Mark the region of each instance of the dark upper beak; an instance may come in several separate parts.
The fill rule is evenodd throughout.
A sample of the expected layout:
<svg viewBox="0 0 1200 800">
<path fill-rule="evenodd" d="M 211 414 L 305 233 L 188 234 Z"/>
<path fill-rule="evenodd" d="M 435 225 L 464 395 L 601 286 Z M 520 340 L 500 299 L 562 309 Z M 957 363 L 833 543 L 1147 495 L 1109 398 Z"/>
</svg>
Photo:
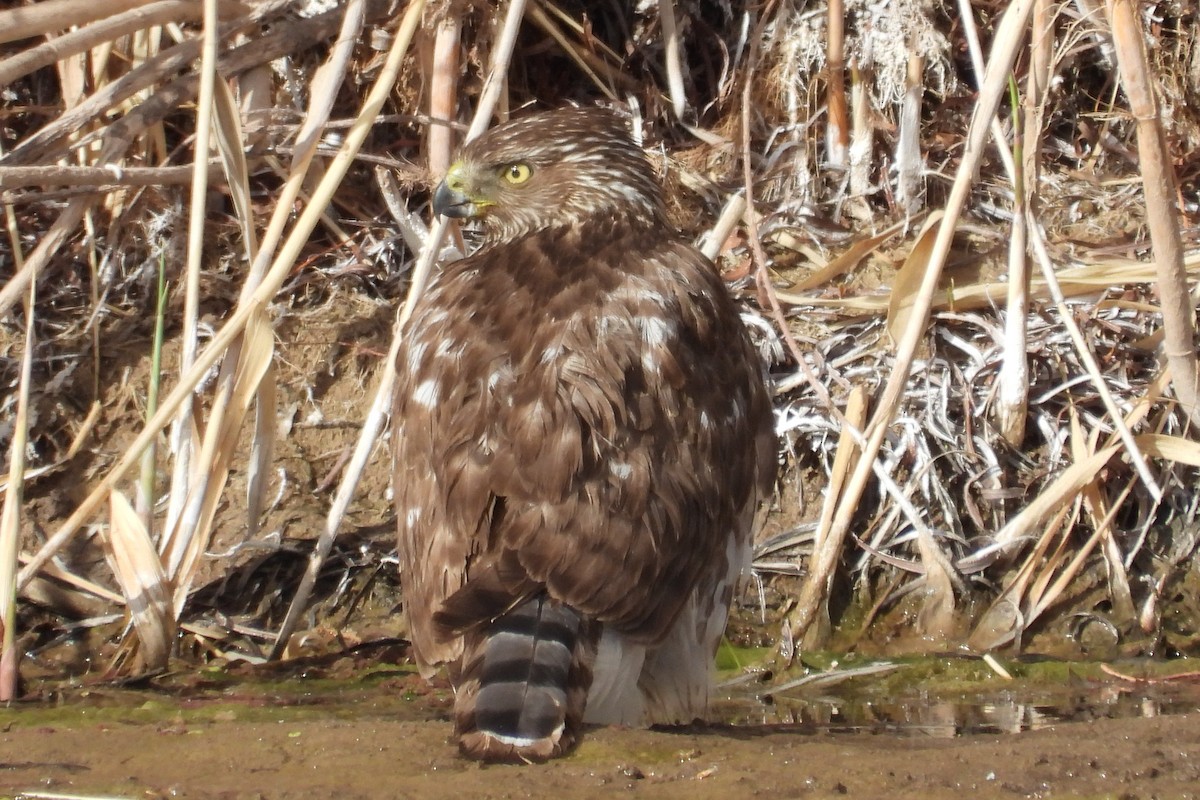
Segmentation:
<svg viewBox="0 0 1200 800">
<path fill-rule="evenodd" d="M 437 187 L 434 193 L 432 202 L 434 213 L 453 218 L 464 218 L 474 216 L 476 210 L 474 204 L 468 196 L 460 191 L 451 187 L 445 179 Z"/>
</svg>

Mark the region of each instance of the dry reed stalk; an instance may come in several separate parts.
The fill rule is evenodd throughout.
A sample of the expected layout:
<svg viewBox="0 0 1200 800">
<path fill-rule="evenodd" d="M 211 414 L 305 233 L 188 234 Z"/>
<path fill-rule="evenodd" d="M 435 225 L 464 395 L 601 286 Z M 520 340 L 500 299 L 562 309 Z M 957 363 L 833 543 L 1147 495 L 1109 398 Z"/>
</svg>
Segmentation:
<svg viewBox="0 0 1200 800">
<path fill-rule="evenodd" d="M 85 210 L 98 201 L 95 197 L 78 197 L 71 199 L 32 251 L 0 291 L 0 317 L 6 316 L 14 305 L 28 290 L 34 276 L 40 274 L 48 267 L 50 260 L 69 236 L 73 234 L 84 216 Z"/>
<path fill-rule="evenodd" d="M 178 23 L 200 18 L 203 12 L 202 5 L 194 0 L 160 0 L 112 16 L 78 28 L 41 44 L 18 52 L 0 61 L 0 86 L 6 85 L 28 74 L 140 30 L 171 22 Z"/>
<path fill-rule="evenodd" d="M 867 406 L 867 393 L 864 386 L 853 387 L 844 412 L 844 418 L 814 539 L 806 578 L 785 623 L 790 631 L 790 637 L 799 642 L 806 648 L 821 647 L 827 635 L 829 622 L 828 598 L 837 565 L 845 545 L 847 530 L 843 527 L 838 535 L 834 534 L 833 518 L 844 482 L 860 453 L 859 446 L 850 428 L 860 429 L 866 420 Z M 810 629 L 816 635 L 810 637 Z"/>
<path fill-rule="evenodd" d="M 269 655 L 272 661 L 282 656 L 307 604 L 321 567 L 328 556 L 363 470 L 379 438 L 391 403 L 396 377 L 396 361 L 401 341 L 401 332 L 424 290 L 441 248 L 441 243 L 450 227 L 450 219 L 442 217 L 435 222 L 414 266 L 408 293 L 393 325 L 392 340 L 381 377 L 350 461 L 344 471 L 324 528 L 310 557 L 306 571 L 292 599 Z M 525 11 L 525 0 L 511 0 L 507 10 L 505 20 L 491 54 L 492 59 L 473 119 L 466 135 L 468 141 L 480 135 L 487 127 L 499 101 Z M 415 11 L 413 25 L 420 17 L 422 2 L 409 8 L 409 14 Z M 410 20 L 406 13 L 405 24 Z"/>
<path fill-rule="evenodd" d="M 993 119 L 991 125 L 992 137 L 1013 190 L 1013 218 L 1009 241 L 1004 344 L 997 379 L 997 390 L 994 411 L 1000 435 L 1015 447 L 1024 439 L 1029 387 L 1027 345 L 1027 326 L 1029 295 L 1027 252 L 1028 235 L 1024 212 L 1028 193 L 1036 189 L 1036 181 L 1030 186 L 1018 166 L 1018 162 L 1028 165 L 1029 161 L 1020 155 L 1023 144 L 1018 105 L 1013 103 L 1013 148 L 1008 147 L 1005 130 L 998 119 Z M 977 74 L 982 74 L 984 69 L 983 55 L 969 0 L 959 0 L 960 17 L 973 66 Z M 1034 14 L 1046 1 L 1036 0 Z"/>
<path fill-rule="evenodd" d="M 826 56 L 826 106 L 828 115 L 825 140 L 827 165 L 832 169 L 841 169 L 847 166 L 850 137 L 850 124 L 845 85 L 845 12 L 843 0 L 829 0 L 826 13 L 827 23 Z"/>
<path fill-rule="evenodd" d="M 822 395 L 825 407 L 832 410 L 834 406 L 827 392 L 808 368 L 803 354 L 790 329 L 777 295 L 758 227 L 759 214 L 755 208 L 751 123 L 754 81 L 760 57 L 760 46 L 769 17 L 764 14 L 755 25 L 746 62 L 741 98 L 741 146 L 740 150 L 745 206 L 744 218 L 755 275 L 755 281 L 760 297 L 760 305 L 765 305 L 792 358 L 804 371 L 811 386 Z"/>
<path fill-rule="evenodd" d="M 976 652 L 988 652 L 1015 640 L 1019 642 L 1026 623 L 1022 609 L 1027 594 L 1038 576 L 1048 574 L 1047 565 L 1054 567 L 1059 559 L 1049 555 L 1051 545 L 1058 541 L 1060 552 L 1069 535 L 1067 520 L 1071 513 L 1070 507 L 1065 504 L 1055 512 L 1053 517 L 1041 526 L 1041 533 L 1019 569 L 1009 578 L 1006 586 L 991 602 L 988 608 L 978 619 L 967 641 L 968 647 Z"/>
<path fill-rule="evenodd" d="M 1153 282 L 1156 274 L 1154 265 L 1132 260 L 1106 260 L 1083 266 L 1059 270 L 1055 273 L 1058 290 L 1066 297 L 1092 294 L 1114 286 Z M 1007 293 L 1007 281 L 958 285 L 935 293 L 932 300 L 934 310 L 947 310 L 953 308 L 961 311 L 993 307 L 1003 303 Z M 790 291 L 776 290 L 781 301 L 793 305 L 835 308 L 847 313 L 876 314 L 887 310 L 892 303 L 891 296 L 875 294 L 849 295 L 842 297 L 827 297 L 798 294 Z M 1044 277 L 1033 277 L 1031 281 L 1031 295 L 1033 299 L 1052 300 L 1053 296 Z M 1190 275 L 1200 275 L 1200 253 L 1185 258 L 1185 267 Z M 805 287 L 812 283 L 812 279 L 805 279 L 803 283 Z"/>
<path fill-rule="evenodd" d="M 1067 306 L 1045 244 L 1041 229 L 1034 220 L 1030 219 L 1029 224 L 1033 249 L 1048 289 L 1059 313 L 1061 323 L 1067 330 L 1095 389 L 1102 401 L 1116 430 L 1119 434 L 1132 464 L 1155 501 L 1161 501 L 1162 492 L 1145 459 L 1139 450 L 1130 428 L 1126 425 L 1092 352 Z"/>
<path fill-rule="evenodd" d="M 10 190 L 22 188 L 55 186 L 88 187 L 102 193 L 118 187 L 180 185 L 191 183 L 195 167 L 188 165 L 154 167 L 42 165 L 0 167 L 0 190 Z M 209 180 L 220 175 L 220 162 L 213 160 L 208 165 Z"/>
<path fill-rule="evenodd" d="M 850 144 L 847 152 L 848 188 L 849 199 L 848 212 L 857 219 L 868 220 L 872 212 L 866 200 L 871 191 L 871 176 L 873 161 L 874 131 L 869 81 L 873 78 L 873 71 L 862 68 L 857 58 L 851 57 L 850 62 L 850 107 L 851 119 Z"/>
<path fill-rule="evenodd" d="M 961 579 L 950 558 L 927 526 L 922 526 L 917 531 L 917 548 L 922 568 L 921 587 L 921 605 L 915 621 L 916 631 L 928 641 L 943 643 L 947 641 L 956 626 L 956 606 L 955 591 L 963 588 Z"/>
<path fill-rule="evenodd" d="M 1069 533 L 1074 526 L 1067 518 L 1077 512 L 1080 500 L 1110 458 L 1119 451 L 1118 434 L 1112 434 L 1099 452 L 1092 446 L 1082 458 L 1077 446 L 1076 463 L 1063 472 L 997 534 L 995 545 L 964 560 L 959 567 L 970 569 L 1001 556 L 1018 541 L 1032 537 L 1035 531 L 1042 531 L 1037 543 L 1010 584 L 981 617 L 969 639 L 969 646 L 978 651 L 994 649 L 1019 638 L 1021 630 L 1045 610 L 1067 585 L 1062 575 L 1075 575 L 1083 558 L 1076 558 L 1066 572 L 1057 572 L 1068 556 Z M 1138 452 L 1194 466 L 1200 464 L 1200 444 L 1177 437 L 1147 434 L 1136 437 Z M 1131 429 L 1155 406 L 1166 380 L 1160 376 L 1147 394 L 1138 401 L 1124 418 L 1124 426 Z M 1107 537 L 1112 518 L 1132 489 L 1134 482 L 1130 480 L 1094 530 L 1093 536 Z M 1055 553 L 1047 555 L 1052 539 L 1059 540 Z M 1045 525 L 1040 521 L 1053 512 L 1057 517 Z M 1086 549 L 1090 553 L 1095 543 L 1094 538 Z M 1073 441 L 1083 438 L 1076 434 Z"/>
<path fill-rule="evenodd" d="M 172 75 L 188 71 L 200 55 L 201 43 L 194 39 L 188 39 L 164 50 L 130 70 L 119 78 L 99 87 L 80 103 L 68 109 L 34 133 L 25 137 L 5 158 L 5 165 L 16 165 L 57 160 L 58 149 L 92 124 L 139 93 L 149 90 Z M 286 5 L 289 0 L 268 0 L 251 15 L 221 26 L 219 35 L 222 41 L 266 17 L 266 11 L 278 5 Z M 258 40 L 253 48 L 256 60 L 266 57 L 270 50 L 263 46 L 269 35 Z M 117 144 L 110 139 L 113 129 L 120 131 L 124 118 L 106 128 L 106 146 L 114 149 Z M 198 81 L 198 75 L 188 75 L 178 80 L 187 82 Z M 75 142 L 75 147 L 87 144 L 91 139 L 85 138 Z M 149 105 L 149 101 L 143 101 L 140 106 Z M 288 48 L 294 46 L 294 42 L 288 42 Z M 178 105 L 173 103 L 169 108 L 174 109 Z M 160 95 L 165 88 L 157 90 Z"/>
<path fill-rule="evenodd" d="M 923 174 L 924 164 L 921 154 L 920 132 L 922 100 L 925 88 L 924 73 L 925 60 L 920 54 L 912 53 L 908 61 L 905 90 L 900 112 L 896 145 L 894 153 L 896 180 L 896 203 L 907 216 L 915 215 L 920 209 L 923 198 Z"/>
<path fill-rule="evenodd" d="M 811 301 L 797 293 L 818 288 L 851 271 L 867 256 L 879 248 L 884 242 L 898 234 L 906 232 L 910 227 L 924 219 L 924 213 L 919 213 L 898 222 L 867 238 L 856 238 L 849 248 L 808 275 L 794 283 L 788 292 L 778 292 L 779 298 L 784 302 L 796 305 L 802 305 Z"/>
<path fill-rule="evenodd" d="M 47 34 L 74 26 L 81 26 L 103 18 L 123 13 L 147 4 L 147 0 L 41 0 L 41 2 L 0 11 L 0 44 Z"/>
<path fill-rule="evenodd" d="M 430 122 L 427 135 L 427 158 L 430 175 L 443 175 L 449 167 L 453 148 L 453 131 L 452 126 L 459 97 L 458 93 L 461 20 L 457 14 L 448 14 L 437 22 L 430 72 Z"/>
<path fill-rule="evenodd" d="M 964 38 L 974 71 L 976 75 L 983 75 L 986 69 L 978 30 L 974 18 L 970 0 L 959 0 L 959 18 L 962 24 Z M 1019 178 L 1012 149 L 1008 144 L 1007 134 L 998 117 L 994 116 L 989 123 L 993 144 L 996 148 L 1009 181 L 1015 186 L 1019 183 Z"/>
<path fill-rule="evenodd" d="M 919 342 L 923 336 L 942 266 L 945 262 L 959 217 L 981 157 L 989 128 L 1001 101 L 1010 71 L 1018 53 L 1020 40 L 1033 0 L 1015 0 L 1005 12 L 998 25 L 992 51 L 968 134 L 966 146 L 933 247 L 928 266 L 910 309 L 911 318 L 897 344 L 892 371 L 874 415 L 864 432 L 867 442 L 839 504 L 832 535 L 844 537 L 874 468 L 877 455 L 893 418 L 897 412 Z"/>
<path fill-rule="evenodd" d="M 257 317 L 261 316 L 282 285 L 313 228 L 319 220 L 334 188 L 350 166 L 369 130 L 370 123 L 378 114 L 399 71 L 399 66 L 416 23 L 407 13 L 397 42 L 405 46 L 391 50 L 359 116 L 349 129 L 341 147 L 332 160 L 311 203 L 303 209 L 277 253 L 270 260 L 270 264 L 257 288 L 243 296 L 223 326 L 216 331 L 207 347 L 198 353 L 195 365 L 172 389 L 146 426 L 87 496 L 29 561 L 18 576 L 18 586 L 23 585 L 92 517 L 136 461 L 136 456 L 163 428 L 196 385 Z M 281 200 L 263 238 L 260 261 L 277 246 L 292 213 L 292 204 Z M 297 138 L 298 167 L 303 167 L 314 154 L 320 131 L 303 127 Z M 279 195 L 294 200 L 303 179 L 304 169 L 299 169 Z M 306 31 L 322 30 L 332 17 L 325 14 L 307 21 Z M 285 29 L 280 36 L 293 32 Z"/>
<path fill-rule="evenodd" d="M 623 60 L 609 48 L 587 34 L 579 23 L 552 3 L 535 2 L 527 7 L 526 16 L 527 20 L 548 34 L 579 68 L 610 101 L 616 102 L 619 97 L 618 87 L 621 92 L 635 93 L 641 88 L 640 84 L 630 76 L 620 71 L 618 66 Z M 586 41 L 585 46 L 569 41 L 563 30 L 564 26 L 570 29 L 577 37 Z"/>
<path fill-rule="evenodd" d="M 1041 593 L 1036 602 L 1023 617 L 1026 627 L 1042 616 L 1048 608 L 1060 599 L 1071 583 L 1080 573 L 1090 555 L 1102 538 L 1109 535 L 1111 524 L 1120 508 L 1121 504 L 1135 484 L 1131 480 L 1126 486 L 1097 528 L 1082 545 L 1071 551 L 1072 558 L 1055 577 L 1054 581 Z"/>
<path fill-rule="evenodd" d="M 254 479 L 250 483 L 262 487 L 269 466 L 261 460 L 268 458 L 273 448 L 275 387 L 263 390 L 263 382 L 273 379 L 274 333 L 267 315 L 261 310 L 248 321 L 243 335 L 232 342 L 222 365 L 217 395 L 212 404 L 197 468 L 188 487 L 186 514 L 170 532 L 172 544 L 167 563 L 175 586 L 175 614 L 181 613 L 199 565 L 199 559 L 212 537 L 212 521 L 231 468 L 242 425 L 252 405 L 258 407 L 252 451 Z M 332 110 L 336 92 L 348 70 L 353 49 L 365 23 L 365 2 L 353 0 L 346 5 L 337 44 L 315 76 L 305 128 L 322 130 Z M 329 184 L 330 174 L 325 175 L 305 207 L 320 209 L 320 220 L 337 184 Z M 235 144 L 241 142 L 231 96 L 225 100 L 228 130 L 221 140 Z M 261 274 L 252 268 L 241 293 L 244 299 L 257 285 Z M 240 146 L 222 158 L 240 171 Z M 257 498 L 246 510 L 256 514 L 261 506 Z M 249 213 L 249 197 L 240 204 Z M 252 226 L 252 218 L 245 218 L 243 228 Z M 302 181 L 291 185 L 299 189 Z M 260 263 L 255 256 L 250 263 Z"/>
<path fill-rule="evenodd" d="M 1019 137 L 1021 171 L 1016 174 L 1012 236 L 1009 255 L 1003 359 L 997 377 L 998 388 L 995 407 L 996 424 L 1001 436 L 1015 448 L 1024 440 L 1028 409 L 1029 382 L 1027 348 L 1027 331 L 1030 283 L 1027 252 L 1028 239 L 1026 208 L 1036 213 L 1040 173 L 1042 133 L 1046 89 L 1050 76 L 1050 57 L 1053 45 L 1053 20 L 1049 0 L 1036 0 L 1032 16 L 1029 68 L 1027 74 L 1023 107 L 1023 130 L 1014 129 L 1014 137 Z"/>
<path fill-rule="evenodd" d="M 1092 529 L 1100 538 L 1101 555 L 1105 562 L 1109 585 L 1109 594 L 1112 604 L 1111 616 L 1118 622 L 1135 621 L 1136 611 L 1128 575 L 1119 543 L 1112 528 L 1112 519 L 1136 484 L 1136 479 L 1130 478 L 1115 501 L 1111 502 L 1098 483 L 1089 484 L 1083 491 L 1084 508 Z"/>
<path fill-rule="evenodd" d="M 24 140 L 0 161 L 0 170 L 32 160 L 57 160 L 50 148 L 105 114 L 114 106 L 166 76 L 187 68 L 199 54 L 199 43 L 188 41 L 175 46 L 117 80 L 103 86 L 78 105 L 68 110 Z M 104 165 L 116 163 L 138 134 L 191 97 L 198 80 L 196 75 L 184 75 L 160 89 L 155 95 L 107 127 L 103 134 L 103 144 L 93 163 Z M 31 274 L 43 272 L 51 259 L 82 220 L 86 210 L 99 201 L 94 196 L 72 198 L 19 270 L 0 290 L 0 316 L 6 314 L 27 288 Z M 286 52 L 301 41 L 308 41 L 324 33 L 334 16 L 331 12 L 308 19 L 286 21 L 252 43 L 235 48 L 222 60 L 226 70 L 232 73 L 272 59 Z M 244 19 L 221 27 L 221 36 L 231 36 L 242 26 L 256 24 L 285 8 L 292 0 L 265 0 Z"/>
<path fill-rule="evenodd" d="M 930 269 L 934 246 L 937 240 L 938 225 L 944 220 L 944 213 L 939 210 L 931 213 L 924 222 L 904 262 L 896 273 L 887 297 L 886 325 L 893 347 L 900 341 L 906 331 L 913 323 L 912 319 L 924 278 Z"/>
<path fill-rule="evenodd" d="M 745 197 L 739 193 L 733 193 L 728 196 L 716 221 L 710 230 L 697 242 L 697 246 L 706 257 L 715 262 L 720 253 L 723 246 L 735 229 L 744 215 L 746 208 Z"/>
<path fill-rule="evenodd" d="M 676 119 L 684 120 L 687 105 L 686 93 L 683 80 L 682 47 L 675 15 L 675 8 L 673 0 L 658 0 L 659 16 L 662 29 L 666 72 L 667 76 L 668 92 Z"/>
<path fill-rule="evenodd" d="M 184 299 L 181 334 L 180 375 L 186 374 L 194 364 L 199 343 L 197 333 L 199 319 L 201 262 L 207 216 L 208 164 L 212 134 L 212 115 L 218 43 L 215 0 L 204 0 L 200 55 L 199 82 L 193 143 L 193 170 L 189 207 L 186 258 L 182 283 Z M 172 424 L 170 438 L 173 459 L 164 537 L 158 542 L 171 579 L 179 577 L 176 570 L 182 557 L 180 551 L 187 546 L 188 532 L 194 531 L 194 520 L 184 521 L 189 485 L 197 474 L 207 472 L 207 464 L 192 464 L 198 443 L 193 410 L 195 398 L 191 394 L 184 399 Z M 178 535 L 182 524 L 185 534 Z"/>
<path fill-rule="evenodd" d="M 994 412 L 998 432 L 1012 447 L 1019 447 L 1024 439 L 1028 409 L 1029 381 L 1027 347 L 1027 331 L 1029 304 L 1029 276 L 1027 250 L 1028 238 L 1026 215 L 1028 192 L 1024 175 L 1017 171 L 1013 195 L 1013 213 L 1008 246 L 1007 292 L 1004 321 L 1004 344 L 1001 363 L 996 377 L 997 389 Z M 1018 129 L 1014 127 L 1014 147 L 1016 160 L 1021 161 L 1022 143 Z"/>
<path fill-rule="evenodd" d="M 1170 369 L 1176 397 L 1194 423 L 1200 423 L 1200 387 L 1198 383 L 1194 306 L 1187 284 L 1176 199 L 1176 180 L 1170 151 L 1161 122 L 1154 84 L 1144 48 L 1144 33 L 1134 2 L 1130 0 L 1106 0 L 1121 85 L 1128 99 L 1136 127 L 1139 163 L 1146 205 L 1146 219 L 1158 273 L 1158 285 L 1165 337 L 1161 349 Z"/>
<path fill-rule="evenodd" d="M 124 596 L 139 640 L 139 655 L 145 668 L 155 670 L 164 669 L 173 650 L 176 628 L 176 617 L 171 608 L 171 585 L 150 535 L 133 507 L 121 492 L 114 490 L 110 495 L 110 523 L 104 534 L 105 553 Z"/>
<path fill-rule="evenodd" d="M 228 83 L 220 81 L 215 85 L 214 108 L 216 122 L 214 129 L 230 195 L 239 225 L 246 263 L 258 264 L 259 246 L 250 186 L 250 169 L 246 159 L 246 140 L 236 99 Z M 271 471 L 276 433 L 277 392 L 274 360 L 270 360 L 253 402 L 255 415 L 249 458 L 245 467 L 247 475 L 246 500 L 246 528 L 242 541 L 252 541 L 257 535 Z M 250 270 L 241 291 L 244 296 L 262 281 L 262 271 Z"/>
<path fill-rule="evenodd" d="M 20 362 L 16 409 L 9 452 L 9 468 L 0 519 L 0 702 L 10 702 L 17 697 L 19 679 L 19 653 L 16 646 L 17 569 L 21 530 L 21 514 L 24 492 L 26 452 L 29 429 L 29 402 L 33 355 L 36 306 L 36 280 L 31 280 L 25 302 L 25 327 L 24 346 Z M 16 268 L 21 269 L 23 257 L 16 215 L 11 206 L 4 206 L 6 228 Z"/>
</svg>

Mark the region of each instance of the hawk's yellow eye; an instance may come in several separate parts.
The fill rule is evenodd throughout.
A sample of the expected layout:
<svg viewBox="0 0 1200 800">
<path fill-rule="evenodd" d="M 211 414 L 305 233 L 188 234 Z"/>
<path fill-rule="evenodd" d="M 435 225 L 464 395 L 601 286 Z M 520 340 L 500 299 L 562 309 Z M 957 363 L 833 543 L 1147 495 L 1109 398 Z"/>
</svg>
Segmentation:
<svg viewBox="0 0 1200 800">
<path fill-rule="evenodd" d="M 532 174 L 531 168 L 526 163 L 516 163 L 505 166 L 501 171 L 501 177 L 508 183 L 512 185 L 520 185 L 528 181 Z"/>
</svg>

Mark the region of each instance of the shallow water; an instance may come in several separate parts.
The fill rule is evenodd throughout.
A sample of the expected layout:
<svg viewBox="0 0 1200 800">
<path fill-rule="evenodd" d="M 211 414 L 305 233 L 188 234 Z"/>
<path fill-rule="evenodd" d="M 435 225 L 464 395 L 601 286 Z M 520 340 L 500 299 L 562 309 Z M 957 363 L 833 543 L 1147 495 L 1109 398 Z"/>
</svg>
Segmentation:
<svg viewBox="0 0 1200 800">
<path fill-rule="evenodd" d="M 118 797 L 608 797 L 614 788 L 641 796 L 704 800 L 736 796 L 940 798 L 1049 796 L 1198 797 L 1200 784 L 1200 713 L 1200 691 L 1185 664 L 1133 663 L 1119 669 L 1136 681 L 1107 674 L 1100 665 L 1009 664 L 1015 679 L 1006 681 L 975 661 L 919 658 L 881 670 L 873 663 L 836 667 L 765 683 L 739 676 L 714 707 L 716 723 L 647 731 L 593 727 L 571 756 L 541 767 L 479 766 L 457 757 L 447 719 L 451 693 L 444 685 L 431 687 L 406 669 L 360 660 L 291 672 L 279 668 L 178 673 L 131 685 L 46 682 L 34 688 L 38 698 L 0 710 L 0 797 L 105 794 Z"/>
<path fill-rule="evenodd" d="M 1044 661 L 1012 664 L 1015 675 L 1007 678 L 983 670 L 982 661 L 953 659 L 919 659 L 906 662 L 881 661 L 862 667 L 815 672 L 800 679 L 758 686 L 751 680 L 735 678 L 726 682 L 723 698 L 714 707 L 714 717 L 736 725 L 794 726 L 828 732 L 860 732 L 943 737 L 982 734 L 1018 734 L 1064 723 L 1103 719 L 1152 718 L 1200 711 L 1200 675 L 1194 674 L 1187 660 L 1172 662 L 1138 660 L 1115 668 L 1105 664 Z M 863 676 L 838 682 L 839 674 L 858 672 Z M 833 687 L 823 688 L 825 682 L 837 682 Z"/>
</svg>

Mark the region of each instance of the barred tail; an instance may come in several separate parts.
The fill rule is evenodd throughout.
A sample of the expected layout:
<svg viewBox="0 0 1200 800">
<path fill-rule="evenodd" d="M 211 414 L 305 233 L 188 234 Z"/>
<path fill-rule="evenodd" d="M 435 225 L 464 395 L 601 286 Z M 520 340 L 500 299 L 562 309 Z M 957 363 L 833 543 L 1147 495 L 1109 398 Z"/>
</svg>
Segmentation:
<svg viewBox="0 0 1200 800">
<path fill-rule="evenodd" d="M 591 677 L 590 665 L 595 653 L 594 625 L 584 622 L 576 611 L 541 595 L 504 614 L 474 636 L 468 635 L 468 648 L 456 698 L 456 725 L 462 752 L 469 757 L 490 761 L 540 761 L 559 756 L 572 748 L 578 736 Z"/>
</svg>

